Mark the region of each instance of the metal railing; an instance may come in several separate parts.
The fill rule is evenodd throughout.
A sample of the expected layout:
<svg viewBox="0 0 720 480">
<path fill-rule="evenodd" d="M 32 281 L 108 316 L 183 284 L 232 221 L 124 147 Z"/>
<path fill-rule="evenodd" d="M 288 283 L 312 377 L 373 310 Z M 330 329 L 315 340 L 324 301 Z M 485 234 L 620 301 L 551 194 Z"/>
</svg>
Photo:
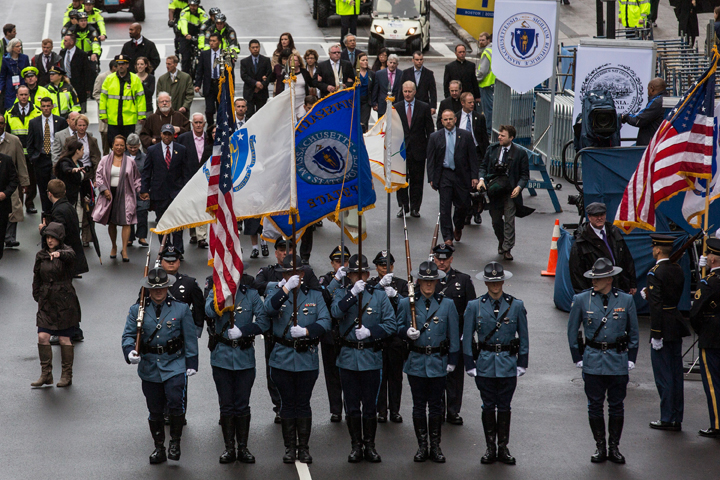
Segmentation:
<svg viewBox="0 0 720 480">
<path fill-rule="evenodd" d="M 571 141 L 574 137 L 573 127 L 574 123 L 573 113 L 574 105 L 574 92 L 566 89 L 565 93 L 557 93 L 555 97 L 555 103 L 552 115 L 554 127 L 551 139 L 547 133 L 551 116 L 550 93 L 537 93 L 536 98 L 534 149 L 546 157 L 550 175 L 557 177 L 562 177 L 562 165 L 563 149 L 568 141 Z M 569 158 L 574 158 L 574 150 L 572 145 L 567 153 Z M 569 161 L 568 167 L 573 162 Z"/>
<path fill-rule="evenodd" d="M 499 80 L 496 80 L 494 91 L 493 117 L 492 122 L 493 128 L 491 141 L 496 143 L 497 139 L 498 129 L 501 125 L 513 125 L 517 131 L 517 135 L 514 141 L 525 146 L 529 146 L 532 142 L 534 99 L 535 94 L 533 90 L 523 93 L 518 93 Z"/>
</svg>

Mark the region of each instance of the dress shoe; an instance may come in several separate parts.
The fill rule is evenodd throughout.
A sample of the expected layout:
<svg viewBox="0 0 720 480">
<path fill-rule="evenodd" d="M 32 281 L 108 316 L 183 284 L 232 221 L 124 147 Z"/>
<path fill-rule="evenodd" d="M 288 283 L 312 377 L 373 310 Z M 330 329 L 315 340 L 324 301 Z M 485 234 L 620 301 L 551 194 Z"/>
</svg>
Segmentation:
<svg viewBox="0 0 720 480">
<path fill-rule="evenodd" d="M 330 418 L 330 422 L 333 423 L 340 423 L 342 420 L 342 416 L 339 414 L 331 414 Z"/>
<path fill-rule="evenodd" d="M 417 210 L 411 210 L 410 214 L 412 217 L 419 218 L 420 216 L 419 211 Z"/>
<path fill-rule="evenodd" d="M 305 266 L 309 265 L 309 258 L 302 258 L 301 261 L 301 265 L 305 265 Z"/>
<path fill-rule="evenodd" d="M 201 249 L 206 249 L 208 248 L 208 244 L 206 240 L 199 240 L 197 244 L 198 248 Z"/>
<path fill-rule="evenodd" d="M 189 242 L 191 244 L 197 244 L 198 240 L 196 236 L 191 236 Z"/>
<path fill-rule="evenodd" d="M 267 244 L 262 244 L 261 247 L 261 252 L 263 257 L 268 257 L 269 255 L 269 249 Z"/>
<path fill-rule="evenodd" d="M 277 424 L 281 424 L 282 420 L 279 413 L 277 413 L 275 414 L 274 423 Z"/>
<path fill-rule="evenodd" d="M 378 414 L 378 423 L 387 423 L 387 415 L 385 414 Z"/>
<path fill-rule="evenodd" d="M 513 261 L 514 259 L 510 251 L 507 251 L 503 253 L 503 258 L 508 261 Z"/>
<path fill-rule="evenodd" d="M 460 241 L 462 236 L 462 230 L 458 229 L 455 229 L 454 232 L 454 237 L 455 241 Z"/>
<path fill-rule="evenodd" d="M 501 241 L 498 245 L 498 253 L 499 255 L 503 255 L 504 251 L 503 246 L 502 248 L 502 243 Z"/>
<path fill-rule="evenodd" d="M 482 224 L 482 218 L 480 213 L 476 213 L 473 219 L 475 223 L 479 225 Z"/>
<path fill-rule="evenodd" d="M 453 247 L 454 245 L 452 240 L 449 239 L 444 241 L 445 245 L 447 245 Z"/>
<path fill-rule="evenodd" d="M 720 430 L 710 427 L 707 429 L 703 430 L 699 430 L 699 435 L 704 437 L 713 438 L 720 438 Z"/>
<path fill-rule="evenodd" d="M 447 422 L 453 425 L 463 425 L 463 421 L 462 417 L 458 414 L 448 414 L 447 417 Z"/>
<path fill-rule="evenodd" d="M 650 428 L 660 430 L 677 431 L 681 431 L 681 422 L 667 422 L 659 420 L 660 421 L 653 421 L 649 423 Z"/>
<path fill-rule="evenodd" d="M 27 207 L 26 210 L 27 213 L 30 214 L 36 214 L 37 212 L 37 210 L 33 207 Z"/>
<path fill-rule="evenodd" d="M 5 243 L 5 247 L 8 248 L 12 248 L 16 247 L 20 245 L 20 242 L 16 241 L 6 241 Z"/>
<path fill-rule="evenodd" d="M 250 257 L 252 259 L 254 259 L 259 257 L 259 253 L 260 253 L 258 249 L 253 248 Z"/>
<path fill-rule="evenodd" d="M 470 225 L 472 220 L 472 215 L 467 215 L 464 222 L 464 225 Z"/>
<path fill-rule="evenodd" d="M 143 247 L 148 247 L 149 245 L 147 241 L 140 239 L 139 238 L 138 243 L 139 245 Z"/>
<path fill-rule="evenodd" d="M 401 423 L 404 421 L 403 420 L 402 416 L 398 413 L 391 413 L 389 419 L 390 417 L 390 421 L 394 423 Z"/>
</svg>

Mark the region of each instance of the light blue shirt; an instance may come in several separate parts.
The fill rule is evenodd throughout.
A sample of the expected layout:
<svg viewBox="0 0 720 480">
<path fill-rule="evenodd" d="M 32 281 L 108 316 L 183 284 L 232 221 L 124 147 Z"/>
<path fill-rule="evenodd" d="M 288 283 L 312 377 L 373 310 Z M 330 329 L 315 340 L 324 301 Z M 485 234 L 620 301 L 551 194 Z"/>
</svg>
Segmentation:
<svg viewBox="0 0 720 480">
<path fill-rule="evenodd" d="M 455 169 L 454 156 L 457 129 L 453 127 L 453 130 L 449 131 L 445 129 L 446 144 L 445 153 L 445 157 L 443 163 L 443 167 L 452 169 L 453 170 Z"/>
<path fill-rule="evenodd" d="M 411 110 L 411 113 L 414 114 L 415 108 L 415 100 L 414 98 L 412 102 L 409 102 L 405 101 L 405 112 L 407 113 L 408 106 L 410 106 Z M 410 118 L 407 120 L 410 122 L 413 120 Z"/>
<path fill-rule="evenodd" d="M 422 71 L 422 67 L 419 69 L 415 69 L 414 72 L 415 81 L 416 85 L 419 85 L 421 75 Z"/>
</svg>

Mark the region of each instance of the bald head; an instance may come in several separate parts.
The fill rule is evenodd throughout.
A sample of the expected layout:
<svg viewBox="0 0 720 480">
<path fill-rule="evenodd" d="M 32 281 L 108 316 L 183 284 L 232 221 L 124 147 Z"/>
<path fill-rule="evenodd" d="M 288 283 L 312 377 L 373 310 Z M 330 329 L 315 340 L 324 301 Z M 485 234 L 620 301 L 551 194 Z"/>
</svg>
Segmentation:
<svg viewBox="0 0 720 480">
<path fill-rule="evenodd" d="M 129 28 L 129 34 L 130 38 L 136 40 L 140 38 L 142 30 L 142 26 L 138 23 L 133 23 Z"/>
<path fill-rule="evenodd" d="M 667 87 L 665 80 L 661 78 L 653 78 L 648 84 L 648 93 L 650 97 L 652 97 L 665 91 Z"/>
</svg>

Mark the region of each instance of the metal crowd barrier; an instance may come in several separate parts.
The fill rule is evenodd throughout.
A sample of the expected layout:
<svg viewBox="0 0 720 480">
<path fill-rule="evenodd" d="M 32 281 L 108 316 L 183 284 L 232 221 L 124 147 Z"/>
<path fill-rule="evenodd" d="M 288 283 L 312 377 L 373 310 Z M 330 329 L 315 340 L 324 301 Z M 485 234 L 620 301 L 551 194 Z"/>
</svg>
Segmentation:
<svg viewBox="0 0 720 480">
<path fill-rule="evenodd" d="M 670 40 L 659 40 L 655 41 L 657 48 L 656 74 L 665 80 L 668 85 L 669 94 L 676 96 L 683 95 L 709 66 L 709 59 L 694 46 L 689 45 L 684 37 Z"/>
<path fill-rule="evenodd" d="M 534 90 L 523 93 L 518 93 L 499 80 L 496 80 L 494 92 L 493 118 L 492 121 L 493 129 L 491 141 L 496 143 L 497 139 L 498 129 L 500 125 L 512 125 L 516 128 L 517 134 L 515 142 L 524 146 L 530 146 L 532 142 L 534 99 Z"/>
<path fill-rule="evenodd" d="M 573 126 L 574 92 L 566 89 L 565 93 L 557 93 L 555 97 L 555 103 L 552 115 L 554 126 L 551 139 L 547 132 L 550 119 L 550 93 L 537 93 L 536 98 L 536 103 L 534 141 L 535 149 L 548 159 L 549 167 L 549 173 L 555 177 L 562 177 L 562 154 L 566 143 L 574 138 Z M 569 158 L 574 158 L 574 150 L 571 146 L 567 154 Z M 567 166 L 571 166 L 571 160 Z"/>
</svg>

